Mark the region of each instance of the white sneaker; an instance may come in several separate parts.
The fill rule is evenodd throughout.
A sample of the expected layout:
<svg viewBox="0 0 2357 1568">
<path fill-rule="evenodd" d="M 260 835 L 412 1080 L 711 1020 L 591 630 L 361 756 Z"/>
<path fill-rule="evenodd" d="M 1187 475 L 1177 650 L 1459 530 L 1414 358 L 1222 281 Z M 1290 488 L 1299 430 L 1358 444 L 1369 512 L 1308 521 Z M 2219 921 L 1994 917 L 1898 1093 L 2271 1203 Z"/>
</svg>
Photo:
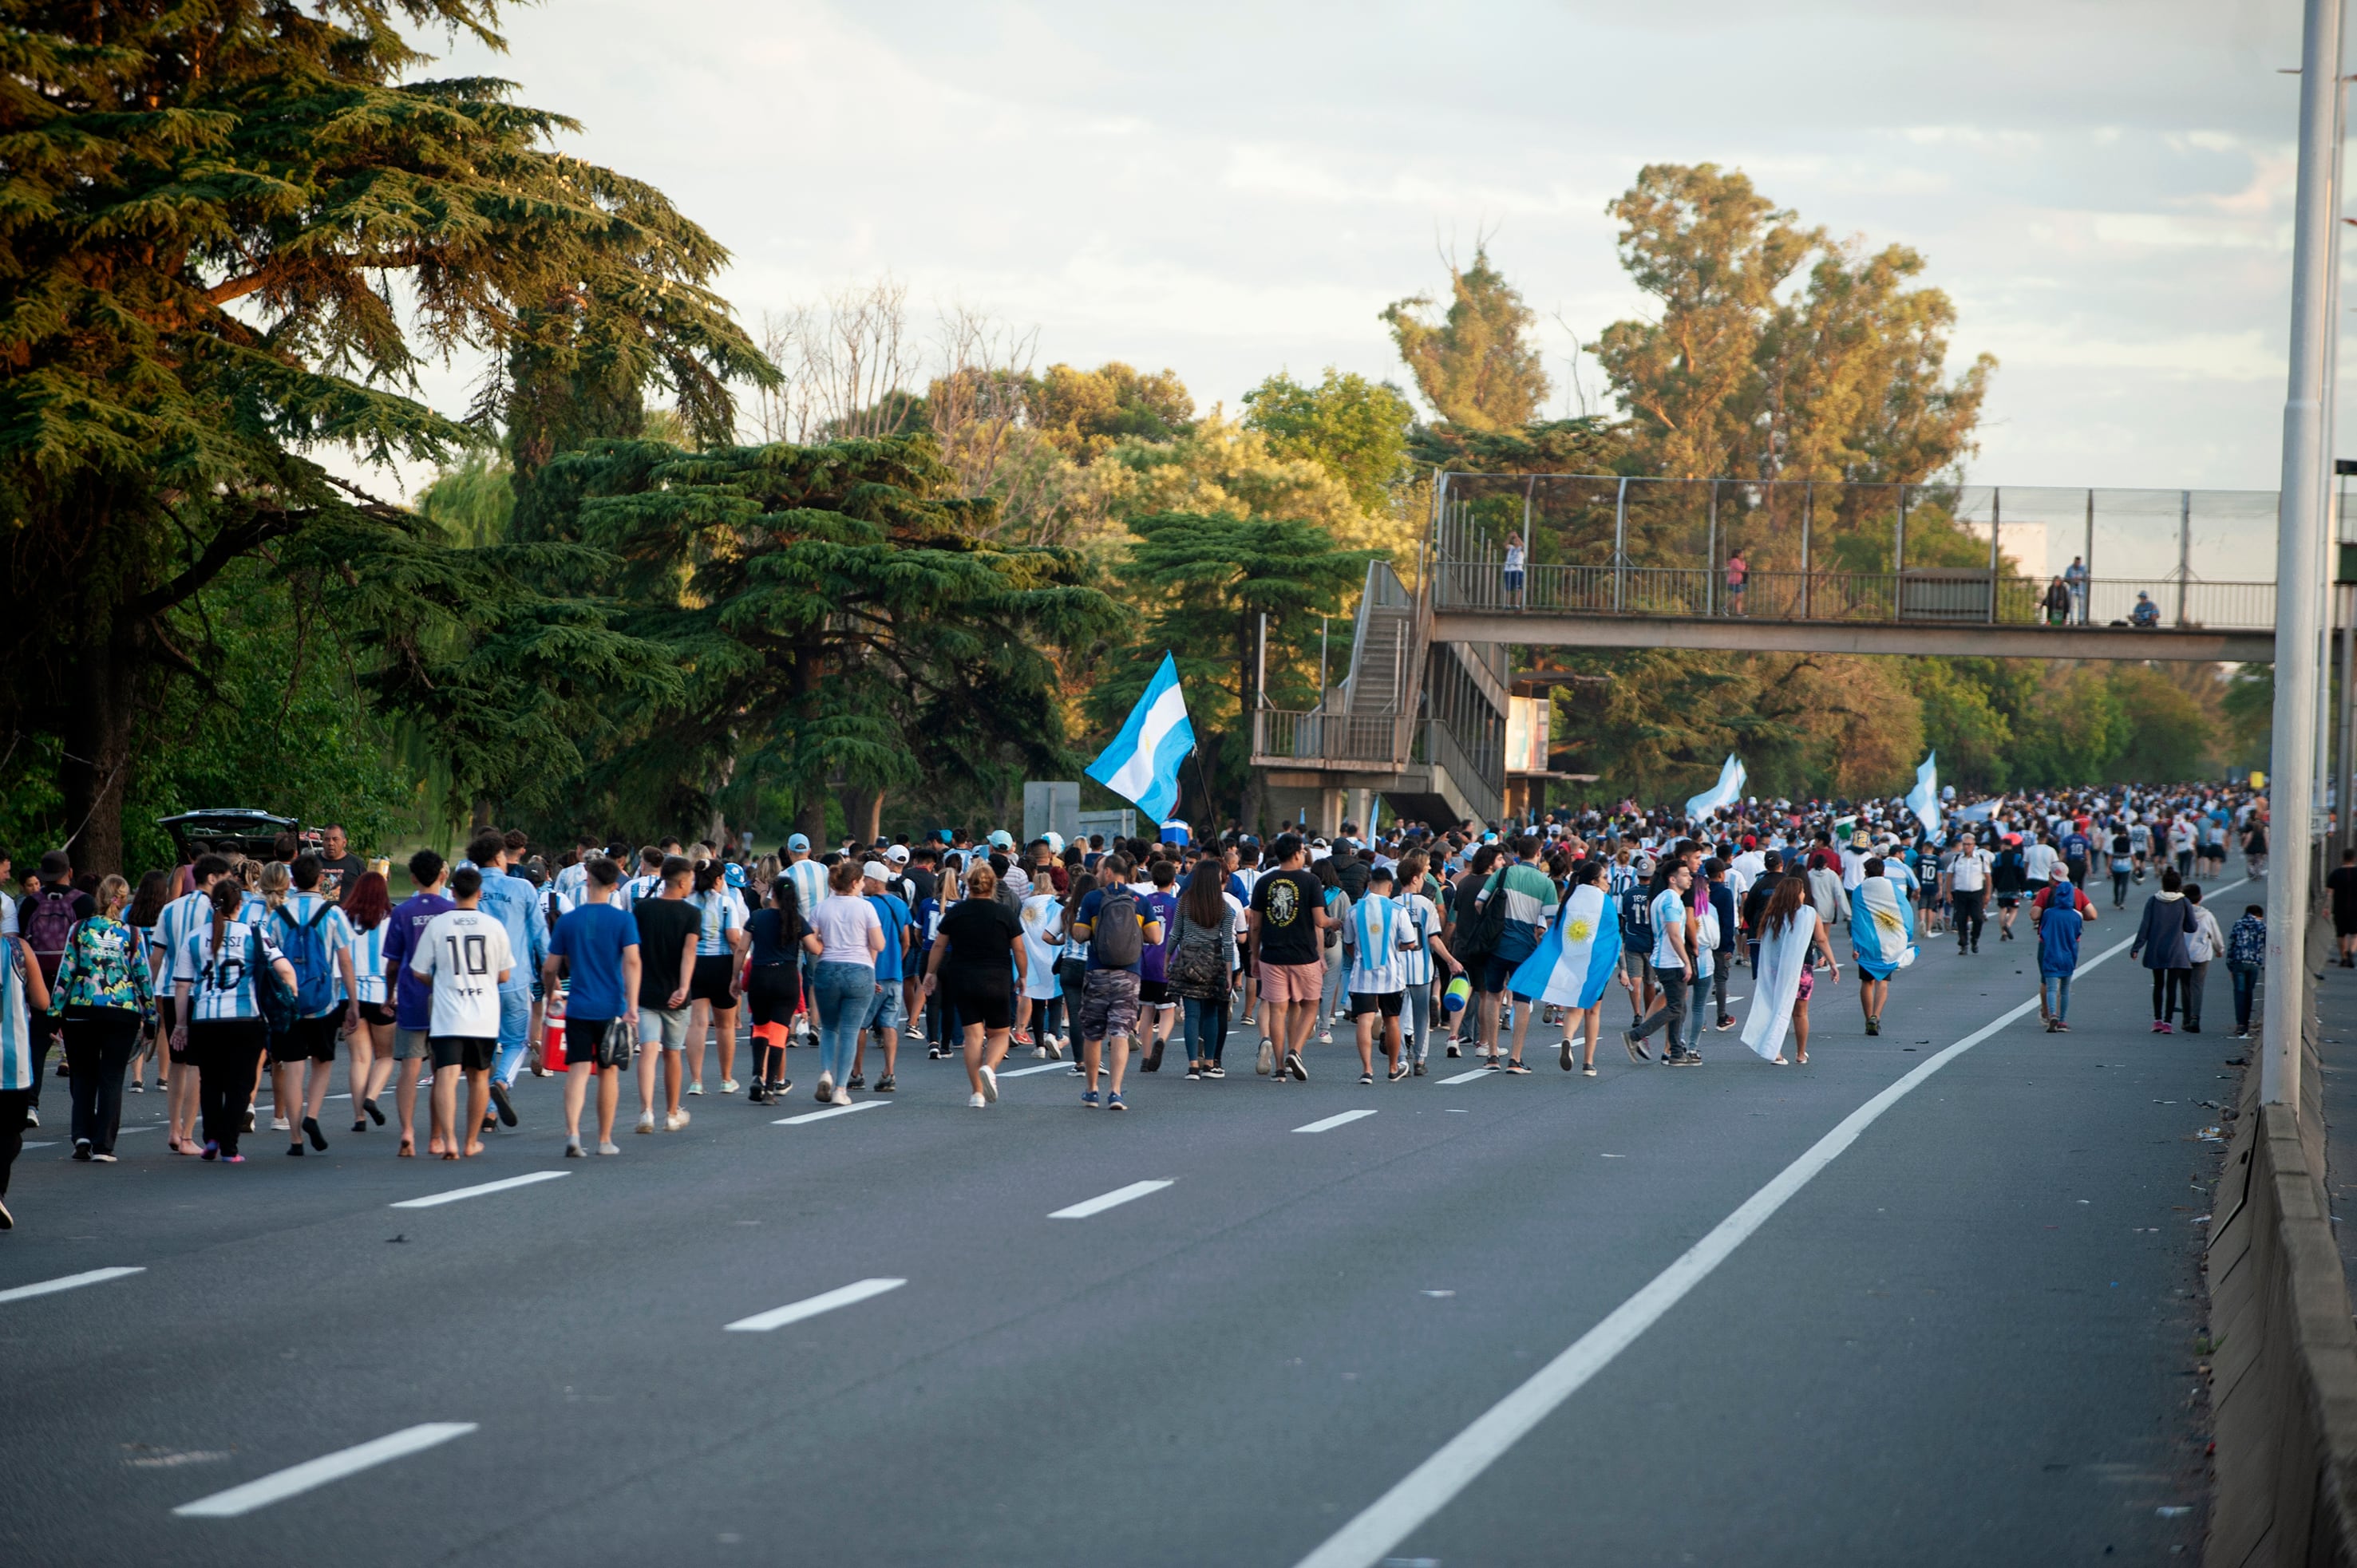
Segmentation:
<svg viewBox="0 0 2357 1568">
<path fill-rule="evenodd" d="M 601 1155 L 618 1155 L 620 1151 L 619 1145 L 609 1140 L 599 1143 L 597 1153 Z"/>
<path fill-rule="evenodd" d="M 691 1118 L 689 1112 L 683 1109 L 676 1112 L 667 1115 L 664 1126 L 665 1132 L 676 1132 L 689 1124 Z"/>
<path fill-rule="evenodd" d="M 831 1102 L 833 1099 L 834 1082 L 831 1073 L 823 1071 L 819 1079 L 815 1092 L 815 1098 L 822 1103 Z"/>
<path fill-rule="evenodd" d="M 635 1131 L 639 1133 L 651 1133 L 654 1126 L 653 1116 L 651 1111 L 644 1111 L 637 1121 Z"/>
<path fill-rule="evenodd" d="M 836 1107 L 847 1106 L 853 1103 L 848 1090 L 837 1090 L 834 1094 L 833 1102 Z"/>
<path fill-rule="evenodd" d="M 721 1086 L 721 1092 L 725 1095 L 734 1095 L 738 1091 L 739 1086 L 738 1082 L 732 1078 L 727 1078 L 723 1079 Z"/>
<path fill-rule="evenodd" d="M 1049 1047 L 1043 1043 L 1034 1047 L 1033 1053 L 1034 1059 L 1047 1059 L 1049 1053 Z"/>
<path fill-rule="evenodd" d="M 286 1132 L 291 1131 L 290 1122 L 285 1116 L 274 1116 L 271 1125 L 272 1130 L 275 1132 Z"/>
<path fill-rule="evenodd" d="M 977 1092 L 970 1094 L 967 1103 L 969 1108 L 979 1109 L 985 1108 L 987 1103 L 985 1097 L 982 1093 Z"/>
<path fill-rule="evenodd" d="M 991 1068 L 985 1066 L 978 1069 L 984 1086 L 982 1092 L 985 1099 L 991 1102 L 996 1102 L 999 1097 L 996 1075 Z"/>
</svg>

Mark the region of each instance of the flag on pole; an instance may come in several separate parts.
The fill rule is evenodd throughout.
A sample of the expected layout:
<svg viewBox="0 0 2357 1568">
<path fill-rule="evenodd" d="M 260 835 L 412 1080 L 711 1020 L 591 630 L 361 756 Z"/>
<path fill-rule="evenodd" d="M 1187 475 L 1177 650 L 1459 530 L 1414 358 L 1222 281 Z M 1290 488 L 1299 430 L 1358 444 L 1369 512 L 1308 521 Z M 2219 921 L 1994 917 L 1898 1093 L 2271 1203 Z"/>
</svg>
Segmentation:
<svg viewBox="0 0 2357 1568">
<path fill-rule="evenodd" d="M 1741 799 L 1743 786 L 1747 776 L 1745 767 L 1734 754 L 1729 754 L 1723 764 L 1718 779 L 1711 789 L 1688 800 L 1685 811 L 1690 819 L 1706 818 L 1713 811 L 1737 804 Z"/>
<path fill-rule="evenodd" d="M 1085 771 L 1086 775 L 1133 803 L 1157 823 L 1171 813 L 1179 794 L 1179 767 L 1195 747 L 1195 739 L 1186 708 L 1174 658 L 1168 652 L 1114 740 Z"/>
<path fill-rule="evenodd" d="M 1934 749 L 1918 768 L 1914 789 L 1905 797 L 1904 802 L 1927 832 L 1937 832 L 1941 821 L 1936 765 L 1936 753 Z"/>
</svg>

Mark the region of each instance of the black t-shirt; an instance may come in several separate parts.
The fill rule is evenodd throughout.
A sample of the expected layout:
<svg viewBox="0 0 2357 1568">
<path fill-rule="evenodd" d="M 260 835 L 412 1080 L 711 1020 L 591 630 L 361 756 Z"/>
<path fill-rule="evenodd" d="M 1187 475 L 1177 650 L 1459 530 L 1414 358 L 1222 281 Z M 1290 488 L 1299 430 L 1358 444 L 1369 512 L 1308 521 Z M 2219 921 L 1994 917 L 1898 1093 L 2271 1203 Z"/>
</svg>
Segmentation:
<svg viewBox="0 0 2357 1568">
<path fill-rule="evenodd" d="M 914 896 L 909 901 L 912 909 L 925 901 L 937 898 L 939 892 L 939 875 L 931 867 L 911 865 L 905 870 L 905 875 L 913 887 Z"/>
<path fill-rule="evenodd" d="M 1285 965 L 1318 962 L 1322 957 L 1320 936 L 1312 913 L 1325 908 L 1325 889 L 1318 879 L 1305 869 L 1272 872 L 1261 877 L 1254 888 L 1250 908 L 1261 915 L 1258 942 L 1259 962 Z"/>
<path fill-rule="evenodd" d="M 968 897 L 958 902 L 940 919 L 938 930 L 951 944 L 942 964 L 941 978 L 945 986 L 951 983 L 993 986 L 1012 983 L 1012 944 L 1022 936 L 1020 917 L 996 900 Z"/>
<path fill-rule="evenodd" d="M 1762 874 L 1742 899 L 1742 924 L 1750 940 L 1759 940 L 1765 911 L 1773 896 L 1776 884 L 1781 880 L 1783 873 Z"/>
<path fill-rule="evenodd" d="M 772 907 L 754 911 L 747 924 L 750 961 L 756 968 L 799 961 L 801 942 L 812 930 L 806 919 L 796 914 L 791 930 L 784 929 L 784 912 Z"/>
<path fill-rule="evenodd" d="M 2357 866 L 2342 865 L 2330 872 L 2326 878 L 2326 885 L 2332 894 L 2332 910 L 2336 920 L 2357 919 Z"/>
<path fill-rule="evenodd" d="M 322 896 L 340 904 L 347 898 L 359 879 L 368 869 L 365 860 L 347 851 L 344 855 L 331 858 L 322 855 L 323 878 L 318 890 Z"/>
<path fill-rule="evenodd" d="M 689 938 L 701 933 L 702 910 L 686 900 L 649 897 L 636 902 L 632 911 L 640 934 L 642 973 L 639 998 L 640 1005 L 668 1009 L 671 996 L 682 984 L 681 955 Z"/>
</svg>

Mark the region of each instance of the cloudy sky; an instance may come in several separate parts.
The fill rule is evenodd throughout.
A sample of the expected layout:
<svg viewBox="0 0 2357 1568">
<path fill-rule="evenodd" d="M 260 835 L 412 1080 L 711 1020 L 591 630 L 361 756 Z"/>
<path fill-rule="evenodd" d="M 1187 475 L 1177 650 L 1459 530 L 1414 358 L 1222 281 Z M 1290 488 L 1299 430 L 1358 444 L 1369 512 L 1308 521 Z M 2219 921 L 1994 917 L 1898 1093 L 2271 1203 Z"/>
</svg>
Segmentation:
<svg viewBox="0 0 2357 1568">
<path fill-rule="evenodd" d="M 956 300 L 1038 332 L 1039 360 L 1176 369 L 1202 404 L 1229 403 L 1271 371 L 1340 368 L 1405 381 L 1376 315 L 1389 300 L 1446 285 L 1438 252 L 1489 232 L 1492 255 L 1546 320 L 1559 404 L 1572 404 L 1572 339 L 1646 307 L 1620 274 L 1605 205 L 1649 160 L 1731 164 L 1809 224 L 1919 249 L 1960 310 L 1955 361 L 1985 349 L 2000 359 L 1973 478 L 2008 484 L 2272 488 L 2279 461 L 2297 84 L 2297 0 L 1825 0 L 1441 5 L 1123 6 L 908 0 L 887 8 L 782 0 L 554 0 L 509 14 L 506 58 L 457 48 L 443 69 L 493 71 L 521 82 L 523 99 L 585 122 L 576 151 L 659 185 L 735 252 L 723 289 L 748 318 L 890 274 L 923 306 Z"/>
</svg>

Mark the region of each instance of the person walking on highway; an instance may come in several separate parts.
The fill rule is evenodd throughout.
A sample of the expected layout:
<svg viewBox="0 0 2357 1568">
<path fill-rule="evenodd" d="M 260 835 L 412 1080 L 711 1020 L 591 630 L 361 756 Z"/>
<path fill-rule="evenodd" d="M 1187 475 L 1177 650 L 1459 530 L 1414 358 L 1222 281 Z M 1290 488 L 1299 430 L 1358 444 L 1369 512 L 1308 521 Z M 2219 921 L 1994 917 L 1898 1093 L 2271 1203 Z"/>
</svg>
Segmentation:
<svg viewBox="0 0 2357 1568">
<path fill-rule="evenodd" d="M 641 958 L 636 920 L 613 902 L 620 878 L 617 863 L 601 855 L 587 863 L 579 903 L 559 918 L 550 934 L 548 954 L 544 962 L 543 994 L 554 998 L 561 982 L 567 982 L 565 1018 L 566 1158 L 584 1157 L 579 1124 L 591 1077 L 597 1080 L 597 1154 L 609 1156 L 620 1153 L 612 1138 L 622 1072 L 631 1064 L 637 1036 Z"/>
<path fill-rule="evenodd" d="M 1632 1061 L 1651 1060 L 1643 1042 L 1656 1028 L 1667 1027 L 1662 1063 L 1668 1066 L 1699 1065 L 1702 1058 L 1684 1046 L 1684 1027 L 1689 991 L 1696 971 L 1695 956 L 1689 945 L 1686 898 L 1694 882 L 1691 869 L 1676 859 L 1664 859 L 1657 872 L 1651 904 L 1653 945 L 1650 961 L 1660 983 L 1663 1005 L 1624 1034 L 1624 1045 Z"/>
<path fill-rule="evenodd" d="M 2160 889 L 2148 898 L 2142 914 L 2138 931 L 2130 947 L 2130 958 L 2139 958 L 2152 975 L 2153 1033 L 2174 1033 L 2171 1018 L 2181 1004 L 2185 980 L 2191 962 L 2188 945 L 2194 922 L 2179 873 L 2172 867 L 2162 872 Z"/>
<path fill-rule="evenodd" d="M 959 1043 L 969 1079 L 968 1108 L 982 1109 L 998 1101 L 997 1071 L 1010 1047 L 1016 991 L 1022 986 L 1030 964 L 1023 918 L 997 899 L 998 879 L 992 866 L 981 864 L 967 875 L 963 897 L 944 915 L 924 961 L 921 986 L 927 999 L 939 993 L 960 1034 Z"/>
<path fill-rule="evenodd" d="M 2229 933 L 2226 954 L 2227 969 L 2233 989 L 2236 1039 L 2247 1039 L 2251 1034 L 2253 1005 L 2257 983 L 2264 965 L 2266 941 L 2264 905 L 2250 904 Z"/>
<path fill-rule="evenodd" d="M 2058 865 L 2054 888 L 2066 896 L 2044 900 L 2032 911 L 2039 949 L 2041 1008 L 2048 1032 L 2068 1032 L 2067 1013 L 2071 986 L 2079 961 L 2079 947 L 2084 925 L 2097 918 L 2092 905 L 2083 901 L 2067 881 L 2067 874 Z"/>
<path fill-rule="evenodd" d="M 71 929 L 57 973 L 48 1011 L 61 1020 L 70 1072 L 73 1160 L 113 1163 L 124 1076 L 144 1022 L 153 1013 L 152 972 L 138 933 L 120 918 L 130 898 L 129 884 L 119 875 L 102 878 L 93 897 L 98 911 Z"/>
<path fill-rule="evenodd" d="M 14 934 L 0 936 L 0 1231 L 14 1229 L 14 1219 L 5 1202 L 11 1169 L 22 1149 L 26 1114 L 32 1101 L 32 1083 L 37 1063 L 32 1047 L 32 1018 L 48 1008 L 51 998 L 36 959 L 27 942 Z M 186 1069 L 175 1067 L 174 1079 Z"/>
<path fill-rule="evenodd" d="M 2188 883 L 2184 888 L 2190 921 L 2188 937 L 2189 967 L 2183 980 L 2182 1015 L 2185 1033 L 2200 1034 L 2203 998 L 2209 964 L 2225 951 L 2225 940 L 2213 915 L 2201 905 L 2201 890 L 2198 884 Z"/>
<path fill-rule="evenodd" d="M 1788 1030 L 1794 1039 L 1798 1065 L 1808 1064 L 1808 1003 L 1813 985 L 1813 961 L 1827 969 L 1832 983 L 1839 984 L 1839 970 L 1824 927 L 1809 897 L 1806 877 L 1792 873 L 1775 880 L 1759 927 L 1759 949 L 1751 1000 L 1741 1037 L 1749 1049 L 1772 1065 L 1787 1065 L 1781 1050 Z"/>
<path fill-rule="evenodd" d="M 1964 834 L 1956 853 L 1948 868 L 1947 884 L 1960 954 L 1977 952 L 1978 942 L 1985 928 L 1984 904 L 1989 882 L 1992 857 L 1977 845 L 1973 833 Z"/>
<path fill-rule="evenodd" d="M 2341 865 L 2325 877 L 2326 887 L 2330 894 L 2331 914 L 2339 954 L 2339 967 L 2357 967 L 2357 847 L 2343 852 Z"/>
<path fill-rule="evenodd" d="M 1861 976 L 1861 1001 L 1867 1035 L 1878 1036 L 1892 973 L 1911 964 L 1917 953 L 1913 939 L 1914 914 L 1899 884 L 1886 874 L 1886 863 L 1878 855 L 1867 860 L 1865 877 L 1850 896 L 1852 950 Z"/>
</svg>

